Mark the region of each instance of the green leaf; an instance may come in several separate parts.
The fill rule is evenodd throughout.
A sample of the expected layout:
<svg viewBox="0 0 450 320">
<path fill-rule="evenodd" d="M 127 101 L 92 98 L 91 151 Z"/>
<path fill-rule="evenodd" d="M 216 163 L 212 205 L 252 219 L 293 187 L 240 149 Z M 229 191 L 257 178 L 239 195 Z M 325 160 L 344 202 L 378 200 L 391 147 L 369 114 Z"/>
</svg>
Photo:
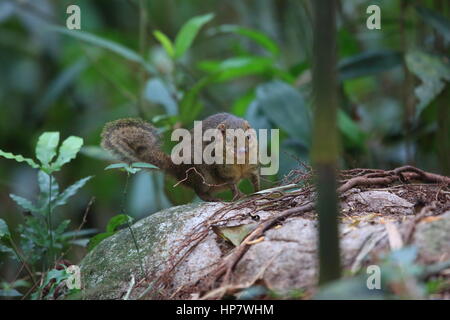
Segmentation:
<svg viewBox="0 0 450 320">
<path fill-rule="evenodd" d="M 247 28 L 242 27 L 235 25 L 222 25 L 214 30 L 218 32 L 229 33 L 233 33 L 244 36 L 254 41 L 260 45 L 268 51 L 274 56 L 278 56 L 280 52 L 279 48 L 275 41 L 274 41 L 269 37 L 263 33 L 258 31 Z"/>
<path fill-rule="evenodd" d="M 174 57 L 179 58 L 191 47 L 192 43 L 199 31 L 201 27 L 212 19 L 215 15 L 210 13 L 205 15 L 193 17 L 184 24 L 175 39 Z"/>
<path fill-rule="evenodd" d="M 126 172 L 127 172 L 133 175 L 140 171 L 142 169 L 138 168 L 134 168 L 130 166 L 128 166 L 124 168 Z"/>
<path fill-rule="evenodd" d="M 431 10 L 427 8 L 421 6 L 417 6 L 416 9 L 420 17 L 427 23 L 437 30 L 441 35 L 443 37 L 448 41 L 450 41 L 450 20 L 437 12 Z"/>
<path fill-rule="evenodd" d="M 40 209 L 35 206 L 32 202 L 27 199 L 24 198 L 13 194 L 10 194 L 11 199 L 12 199 L 22 208 L 26 211 L 29 211 L 34 214 L 40 214 Z"/>
<path fill-rule="evenodd" d="M 338 127 L 345 139 L 346 145 L 351 148 L 360 148 L 364 147 L 365 143 L 366 135 L 352 119 L 342 110 L 338 110 Z"/>
<path fill-rule="evenodd" d="M 295 139 L 306 147 L 309 147 L 311 143 L 311 134 L 312 126 L 311 113 L 302 94 L 292 86 L 280 81 L 274 81 L 260 85 L 256 90 L 256 98 L 254 102 L 262 110 L 269 120 L 275 124 L 275 126 L 287 132 L 291 137 Z"/>
<path fill-rule="evenodd" d="M 102 148 L 98 146 L 83 146 L 80 151 L 80 153 L 89 157 L 100 160 L 112 161 L 117 160 L 112 154 Z"/>
<path fill-rule="evenodd" d="M 109 165 L 103 170 L 117 169 L 121 168 L 123 169 L 129 166 L 127 163 L 117 163 Z"/>
<path fill-rule="evenodd" d="M 121 56 L 126 59 L 140 64 L 149 72 L 153 74 L 157 73 L 153 66 L 146 62 L 144 58 L 134 51 L 120 44 L 83 31 L 69 30 L 64 27 L 52 26 L 48 26 L 49 30 L 53 31 L 70 36 L 77 39 L 81 40 L 94 45 L 98 47 L 106 49 Z"/>
<path fill-rule="evenodd" d="M 9 239 L 11 236 L 9 229 L 6 223 L 3 219 L 0 219 L 0 239 L 1 241 L 4 237 L 5 238 Z"/>
<path fill-rule="evenodd" d="M 115 232 L 121 226 L 125 224 L 131 223 L 133 220 L 133 218 L 127 215 L 123 214 L 119 214 L 111 218 L 108 223 L 106 229 L 107 232 Z"/>
<path fill-rule="evenodd" d="M 166 51 L 169 56 L 173 58 L 175 54 L 174 48 L 172 42 L 165 34 L 158 30 L 155 30 L 153 33 L 154 37 L 159 41 Z"/>
<path fill-rule="evenodd" d="M 129 223 L 133 222 L 133 218 L 127 215 L 123 214 L 120 214 L 115 216 L 110 219 L 107 225 L 106 232 L 98 234 L 90 239 L 88 244 L 87 247 L 88 251 L 90 251 L 95 247 L 102 241 L 107 238 L 115 234 L 118 230 L 117 230 L 119 226 Z"/>
<path fill-rule="evenodd" d="M 48 86 L 41 98 L 36 104 L 33 108 L 33 113 L 38 116 L 42 116 L 46 111 L 64 92 L 77 78 L 83 71 L 87 68 L 88 64 L 86 57 L 81 57 L 79 60 L 63 70 Z"/>
<path fill-rule="evenodd" d="M 198 96 L 201 90 L 205 88 L 208 85 L 214 82 L 215 75 L 207 76 L 201 79 L 191 88 L 184 94 L 182 99 L 180 103 L 180 119 L 183 124 L 187 125 L 192 123 L 197 117 L 203 108 L 203 106 L 198 100 Z"/>
<path fill-rule="evenodd" d="M 445 86 L 445 80 L 450 81 L 450 65 L 445 58 L 432 55 L 419 51 L 411 51 L 406 54 L 405 58 L 408 69 L 420 79 L 422 83 L 417 87 L 415 89 L 415 93 L 419 101 L 419 103 L 416 109 L 416 117 L 418 117 L 425 108 L 441 93 Z"/>
<path fill-rule="evenodd" d="M 0 156 L 1 156 L 5 158 L 14 160 L 18 162 L 24 162 L 26 163 L 33 168 L 37 169 L 38 167 L 39 169 L 39 165 L 35 163 L 32 159 L 26 158 L 25 158 L 21 155 L 15 155 L 11 153 L 3 152 L 5 151 L 0 150 Z"/>
<path fill-rule="evenodd" d="M 176 92 L 175 88 L 169 88 L 170 84 L 167 83 L 160 78 L 152 78 L 147 81 L 144 92 L 144 96 L 147 100 L 157 104 L 161 104 L 165 109 L 167 115 L 171 115 L 173 116 L 178 114 L 178 103 L 175 96 Z"/>
<path fill-rule="evenodd" d="M 68 199 L 77 193 L 77 191 L 85 185 L 93 176 L 89 176 L 79 180 L 67 188 L 57 196 L 53 203 L 52 207 L 55 208 L 62 205 L 66 204 Z"/>
<path fill-rule="evenodd" d="M 103 240 L 113 235 L 114 235 L 115 232 L 104 232 L 106 233 L 101 233 L 97 235 L 96 235 L 90 239 L 88 244 L 87 246 L 87 250 L 90 251 L 94 248 Z"/>
<path fill-rule="evenodd" d="M 76 157 L 77 154 L 80 150 L 83 144 L 83 139 L 79 137 L 74 136 L 70 136 L 64 141 L 59 149 L 59 154 L 57 159 L 52 165 L 52 170 L 58 170 L 65 164 L 69 162 Z"/>
<path fill-rule="evenodd" d="M 135 162 L 134 164 L 133 162 L 131 166 L 135 168 L 139 168 L 156 169 L 160 169 L 156 166 L 148 163 L 140 162 Z"/>
<path fill-rule="evenodd" d="M 354 78 L 370 75 L 389 70 L 402 64 L 402 56 L 399 52 L 383 50 L 385 51 L 379 51 L 365 52 L 342 60 L 339 64 L 339 77 L 341 81 L 343 81 Z"/>
<path fill-rule="evenodd" d="M 37 159 L 41 162 L 43 168 L 48 168 L 50 163 L 56 154 L 56 149 L 58 145 L 59 141 L 59 132 L 44 132 L 39 138 L 36 148 L 36 155 Z"/>
<path fill-rule="evenodd" d="M 236 78 L 250 75 L 261 74 L 272 70 L 273 60 L 270 58 L 251 56 L 245 57 L 235 57 L 221 61 L 203 61 L 198 64 L 199 69 L 212 74 L 217 74 L 215 81 L 221 82 Z"/>
<path fill-rule="evenodd" d="M 231 109 L 233 114 L 240 117 L 244 117 L 248 108 L 250 104 L 255 98 L 255 89 L 254 91 L 253 89 L 248 92 L 234 101 L 233 105 Z"/>
</svg>

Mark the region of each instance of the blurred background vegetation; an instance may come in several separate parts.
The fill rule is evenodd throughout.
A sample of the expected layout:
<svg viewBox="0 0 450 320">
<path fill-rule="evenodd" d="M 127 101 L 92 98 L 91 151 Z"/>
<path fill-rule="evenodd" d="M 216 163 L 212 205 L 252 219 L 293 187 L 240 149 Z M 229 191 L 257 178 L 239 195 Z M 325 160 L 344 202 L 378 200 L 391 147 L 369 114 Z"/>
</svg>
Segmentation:
<svg viewBox="0 0 450 320">
<path fill-rule="evenodd" d="M 38 138 L 43 131 L 59 131 L 62 139 L 74 135 L 84 138 L 84 146 L 76 159 L 55 175 L 61 187 L 87 176 L 95 175 L 65 207 L 56 209 L 55 220 L 71 219 L 69 230 L 77 229 L 90 200 L 94 197 L 84 228 L 104 230 L 108 220 L 120 212 L 125 175 L 118 171 L 104 171 L 109 156 L 99 149 L 100 133 L 105 122 L 118 118 L 139 116 L 151 121 L 165 133 L 176 127 L 190 127 L 193 121 L 224 110 L 246 118 L 256 128 L 280 128 L 280 171 L 276 177 L 266 177 L 263 186 L 268 187 L 299 166 L 298 159 L 308 163 L 311 137 L 311 111 L 312 22 L 311 3 L 306 0 L 234 0 L 224 1 L 202 0 L 86 0 L 82 1 L 44 0 L 23 1 L 1 0 L 0 8 L 0 149 L 32 158 Z M 450 175 L 450 63 L 450 2 L 445 0 L 412 1 L 400 0 L 340 0 L 337 30 L 340 108 L 338 122 L 342 145 L 341 167 L 390 168 L 408 163 L 430 171 Z M 130 179 L 127 214 L 141 218 L 168 206 L 192 201 L 194 194 L 175 188 L 158 172 L 140 172 Z M 38 193 L 37 171 L 0 157 L 0 217 L 6 221 L 13 232 L 24 217 L 9 195 L 13 193 L 33 200 Z M 178 32 L 192 17 L 197 17 L 198 35 L 185 50 L 176 47 L 187 38 Z M 75 3 L 81 8 L 81 31 L 70 31 L 65 28 L 67 16 L 66 7 Z M 372 3 L 381 7 L 381 31 L 366 28 L 367 8 Z M 17 271 L 9 262 L 1 265 L 0 280 L 14 279 Z M 85 254 L 85 249 L 73 249 L 68 257 L 75 263 Z M 243 182 L 242 190 L 251 191 L 250 184 Z M 167 148 L 171 145 L 165 135 Z"/>
</svg>

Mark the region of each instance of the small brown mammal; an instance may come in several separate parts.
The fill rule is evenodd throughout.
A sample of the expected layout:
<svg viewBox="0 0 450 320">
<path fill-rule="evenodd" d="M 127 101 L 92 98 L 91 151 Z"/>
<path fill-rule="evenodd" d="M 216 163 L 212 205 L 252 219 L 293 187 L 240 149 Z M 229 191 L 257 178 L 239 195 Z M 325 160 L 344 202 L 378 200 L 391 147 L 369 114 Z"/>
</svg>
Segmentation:
<svg viewBox="0 0 450 320">
<path fill-rule="evenodd" d="M 232 190 L 233 200 L 242 196 L 237 184 L 244 178 L 250 178 L 255 190 L 259 191 L 260 187 L 259 168 L 258 164 L 250 164 L 249 157 L 250 152 L 256 152 L 257 144 L 256 137 L 245 136 L 245 148 L 236 149 L 236 142 L 226 138 L 226 129 L 241 129 L 245 131 L 252 128 L 246 120 L 227 113 L 219 113 L 206 118 L 202 122 L 202 130 L 213 129 L 219 129 L 225 142 L 223 146 L 223 164 L 193 164 L 193 151 L 191 164 L 175 164 L 169 155 L 162 151 L 160 139 L 156 129 L 151 124 L 139 119 L 120 119 L 106 124 L 102 133 L 102 147 L 116 155 L 123 161 L 130 163 L 135 162 L 144 162 L 152 164 L 158 167 L 166 173 L 171 175 L 183 184 L 193 189 L 203 201 L 220 201 L 212 194 L 228 188 Z M 245 163 L 239 164 L 235 161 L 231 164 L 225 164 L 225 153 L 232 150 L 235 156 L 240 152 L 245 152 Z M 206 147 L 206 142 L 202 142 L 202 150 Z M 192 138 L 192 149 L 194 142 Z"/>
</svg>

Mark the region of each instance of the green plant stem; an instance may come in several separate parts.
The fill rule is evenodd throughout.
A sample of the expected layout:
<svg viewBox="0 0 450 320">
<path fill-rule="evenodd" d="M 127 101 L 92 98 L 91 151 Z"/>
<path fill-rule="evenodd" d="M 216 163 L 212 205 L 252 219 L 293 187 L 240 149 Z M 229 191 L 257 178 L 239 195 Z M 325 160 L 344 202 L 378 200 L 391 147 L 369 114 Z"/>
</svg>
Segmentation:
<svg viewBox="0 0 450 320">
<path fill-rule="evenodd" d="M 139 260 L 140 268 L 143 276 L 145 276 L 145 274 L 141 255 L 139 247 L 133 230 L 129 219 L 127 219 L 127 226 L 129 230 L 136 248 Z M 126 214 L 125 205 L 126 205 L 128 186 L 129 182 L 130 172 L 127 171 L 127 173 L 125 185 L 123 193 L 122 204 L 122 210 L 121 210 L 123 214 Z"/>
<path fill-rule="evenodd" d="M 36 283 L 33 272 L 30 269 L 26 260 L 20 253 L 18 248 L 15 243 L 11 237 L 10 241 L 12 248 L 15 254 L 18 259 L 23 265 L 25 269 L 30 277 L 34 285 Z"/>
<path fill-rule="evenodd" d="M 52 195 L 52 185 L 53 179 L 51 174 L 47 174 L 49 175 L 49 192 L 48 209 L 47 224 L 50 237 L 49 257 L 50 263 L 53 261 L 53 235 L 52 228 L 53 230 L 52 223 L 52 209 L 51 205 Z"/>
</svg>

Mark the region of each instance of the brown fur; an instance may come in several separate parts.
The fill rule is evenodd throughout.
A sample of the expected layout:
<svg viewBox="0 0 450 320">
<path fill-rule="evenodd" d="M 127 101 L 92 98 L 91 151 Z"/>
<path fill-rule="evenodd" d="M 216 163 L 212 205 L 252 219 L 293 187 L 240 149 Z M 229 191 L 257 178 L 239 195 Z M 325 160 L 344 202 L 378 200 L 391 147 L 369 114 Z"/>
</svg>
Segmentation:
<svg viewBox="0 0 450 320">
<path fill-rule="evenodd" d="M 257 142 L 246 141 L 246 164 L 183 164 L 177 165 L 173 163 L 170 157 L 161 150 L 160 136 L 152 125 L 139 119 L 120 119 L 106 124 L 102 134 L 102 147 L 116 155 L 123 161 L 130 163 L 135 162 L 144 162 L 153 164 L 174 177 L 185 185 L 195 190 L 199 197 L 206 201 L 219 201 L 213 196 L 214 192 L 230 188 L 235 199 L 241 195 L 237 184 L 244 178 L 250 178 L 255 190 L 258 191 L 260 187 L 259 172 L 258 165 L 248 164 L 248 156 L 250 151 L 257 147 Z M 250 129 L 249 123 L 243 119 L 227 113 L 219 113 L 206 118 L 202 123 L 204 130 L 216 128 L 221 129 L 225 137 L 225 129 Z M 231 147 L 225 142 L 223 151 L 225 160 L 225 152 L 229 152 Z"/>
</svg>

